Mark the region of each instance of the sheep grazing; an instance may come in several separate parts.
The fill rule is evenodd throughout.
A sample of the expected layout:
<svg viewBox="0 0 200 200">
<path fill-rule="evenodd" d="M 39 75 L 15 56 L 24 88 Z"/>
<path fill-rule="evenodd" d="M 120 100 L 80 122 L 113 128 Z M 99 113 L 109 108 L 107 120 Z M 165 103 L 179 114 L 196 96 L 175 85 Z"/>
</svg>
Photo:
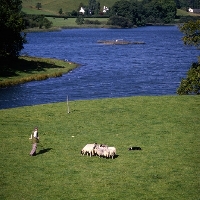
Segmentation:
<svg viewBox="0 0 200 200">
<path fill-rule="evenodd" d="M 94 150 L 96 146 L 96 143 L 92 144 L 88 144 L 81 150 L 81 154 L 84 155 L 86 154 L 87 156 L 90 155 L 90 157 L 94 155 Z"/>
<path fill-rule="evenodd" d="M 95 147 L 95 152 L 97 156 L 98 154 L 99 158 L 104 156 L 104 148 L 100 147 L 96 148 Z"/>
<path fill-rule="evenodd" d="M 102 144 L 98 145 L 101 147 L 108 148 L 108 145 Z"/>
<path fill-rule="evenodd" d="M 109 148 L 104 148 L 104 157 L 109 158 L 110 154 L 109 150 L 107 149 Z"/>
<path fill-rule="evenodd" d="M 97 144 L 94 150 L 96 156 L 97 155 L 100 157 L 108 157 L 108 152 L 107 145 Z"/>
<path fill-rule="evenodd" d="M 108 147 L 109 153 L 109 157 L 111 157 L 113 159 L 115 157 L 116 153 L 116 148 L 114 147 Z"/>
<path fill-rule="evenodd" d="M 103 147 L 106 148 L 109 146 L 105 144 L 97 144 L 96 142 L 96 147 L 94 148 L 97 148 L 102 147 L 103 149 Z"/>
<path fill-rule="evenodd" d="M 97 149 L 100 148 L 107 148 L 107 145 L 103 144 L 97 144 L 97 142 L 94 150 L 95 151 L 95 155 L 97 155 Z"/>
<path fill-rule="evenodd" d="M 115 157 L 116 153 L 116 148 L 114 147 L 109 147 L 106 145 L 101 145 L 97 144 L 95 148 L 95 154 L 99 156 L 100 157 L 111 158 L 113 159 Z"/>
<path fill-rule="evenodd" d="M 100 157 L 98 158 L 102 157 L 107 158 L 111 158 L 113 159 L 115 157 L 116 153 L 116 148 L 114 147 L 108 147 L 108 145 L 103 144 L 99 144 L 96 143 L 92 144 L 88 144 L 81 150 L 81 154 L 83 155 L 87 155 L 88 156 L 89 154 L 91 158 L 94 155 L 96 155 Z"/>
</svg>

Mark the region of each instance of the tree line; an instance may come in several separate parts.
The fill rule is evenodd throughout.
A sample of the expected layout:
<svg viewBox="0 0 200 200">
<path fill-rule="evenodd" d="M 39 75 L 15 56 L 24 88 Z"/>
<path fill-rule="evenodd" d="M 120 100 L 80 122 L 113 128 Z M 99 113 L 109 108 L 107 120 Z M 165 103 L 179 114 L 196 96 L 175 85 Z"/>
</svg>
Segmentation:
<svg viewBox="0 0 200 200">
<path fill-rule="evenodd" d="M 119 26 L 123 28 L 130 28 L 134 26 L 143 26 L 149 23 L 169 23 L 173 22 L 176 16 L 176 5 L 174 1 L 175 0 L 159 0 L 161 1 L 153 0 L 144 0 L 140 1 L 134 0 L 126 1 L 128 0 L 122 0 L 115 2 L 113 6 L 105 13 L 109 17 L 108 24 L 109 25 Z M 84 16 L 96 15 L 94 16 L 101 15 L 100 8 L 100 3 L 95 0 L 89 0 L 89 5 L 86 5 L 80 4 L 78 10 L 81 7 L 85 8 L 85 11 Z M 75 11 L 70 14 L 79 16 L 79 18 L 83 17 L 82 15 L 78 14 L 79 13 Z M 80 20 L 77 20 L 79 24 L 80 24 Z"/>
<path fill-rule="evenodd" d="M 200 1 L 198 0 L 174 0 L 176 4 L 176 6 L 178 9 L 182 9 L 188 11 L 188 8 L 200 9 Z"/>
<path fill-rule="evenodd" d="M 141 15 L 145 15 L 145 10 L 148 9 L 149 11 L 156 12 L 156 10 L 160 11 L 161 12 L 165 12 L 165 7 L 168 3 L 169 4 L 173 3 L 177 9 L 182 9 L 186 11 L 188 11 L 189 8 L 200 9 L 200 1 L 198 0 L 159 0 L 161 1 L 156 0 L 152 1 L 153 0 L 144 0 L 140 1 L 136 0 L 128 0 L 131 4 L 133 3 L 138 5 L 138 9 L 139 8 L 145 9 L 141 12 L 139 11 Z M 94 15 L 96 16 L 103 15 L 110 16 L 110 13 L 112 16 L 112 12 L 111 14 L 110 11 L 113 7 L 112 5 L 111 9 L 110 7 L 106 13 L 103 13 L 101 9 L 100 9 L 102 6 L 98 0 L 88 0 L 88 4 L 86 4 L 80 3 L 77 9 L 72 11 L 64 14 L 62 7 L 59 11 L 59 14 L 62 14 L 75 17 L 75 16 L 79 16 L 79 12 L 81 7 L 83 7 L 85 11 L 84 15 L 86 16 L 90 16 Z M 114 4 L 116 5 L 119 3 L 117 2 Z M 153 8 L 153 10 L 149 10 L 152 8 Z"/>
<path fill-rule="evenodd" d="M 176 5 L 173 0 L 159 0 L 161 1 L 153 0 L 134 1 L 130 1 L 120 0 L 122 1 L 117 1 L 112 7 L 110 13 L 109 24 L 114 25 L 120 25 L 121 27 L 125 27 L 142 26 L 149 23 L 160 23 L 158 24 L 164 23 L 168 23 L 173 22 L 176 16 Z"/>
<path fill-rule="evenodd" d="M 181 80 L 180 86 L 178 87 L 177 92 L 180 95 L 196 94 L 200 95 L 200 55 L 198 58 L 198 61 L 193 63 L 192 64 L 187 73 L 187 76 Z M 200 46 L 200 20 L 195 20 L 197 21 L 190 21 L 180 26 L 181 33 L 182 31 L 184 35 L 182 39 L 185 45 L 188 45 L 197 47 L 199 50 Z"/>
<path fill-rule="evenodd" d="M 51 28 L 53 23 L 47 19 L 44 15 L 32 15 L 24 13 L 22 13 L 22 15 L 24 23 L 25 29 L 38 27 L 38 28 L 42 29 L 43 28 L 47 29 Z"/>
</svg>

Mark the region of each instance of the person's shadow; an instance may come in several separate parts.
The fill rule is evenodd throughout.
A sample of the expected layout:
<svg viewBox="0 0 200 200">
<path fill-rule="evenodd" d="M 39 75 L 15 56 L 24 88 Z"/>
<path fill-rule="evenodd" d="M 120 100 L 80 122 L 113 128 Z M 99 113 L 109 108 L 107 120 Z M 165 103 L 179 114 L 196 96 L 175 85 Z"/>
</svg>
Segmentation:
<svg viewBox="0 0 200 200">
<path fill-rule="evenodd" d="M 47 149 L 43 149 L 38 152 L 37 155 L 42 154 L 49 152 L 52 148 L 45 148 Z"/>
</svg>

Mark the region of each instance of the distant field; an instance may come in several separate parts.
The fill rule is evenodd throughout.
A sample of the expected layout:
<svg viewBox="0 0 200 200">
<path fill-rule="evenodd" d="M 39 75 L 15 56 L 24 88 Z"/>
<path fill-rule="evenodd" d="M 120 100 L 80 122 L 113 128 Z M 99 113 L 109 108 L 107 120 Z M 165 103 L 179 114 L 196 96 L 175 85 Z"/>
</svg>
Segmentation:
<svg viewBox="0 0 200 200">
<path fill-rule="evenodd" d="M 54 14 L 58 14 L 59 11 L 62 7 L 62 9 L 64 13 L 74 11 L 72 10 L 77 10 L 81 2 L 82 3 L 85 5 L 88 5 L 88 0 L 39 0 L 41 1 L 35 0 L 23 0 L 23 5 L 22 3 L 23 8 L 22 10 L 26 12 L 31 14 L 35 12 L 36 12 L 36 15 L 39 12 L 43 14 L 48 13 Z M 111 7 L 117 0 L 99 0 L 101 7 L 102 11 L 103 10 L 103 6 Z M 41 10 L 40 11 L 36 11 L 36 5 L 39 1 L 40 2 L 42 6 Z"/>
<path fill-rule="evenodd" d="M 28 14 L 32 14 L 39 15 L 43 14 L 44 15 L 55 15 L 58 14 L 52 11 L 43 10 L 39 10 L 34 7 L 32 8 L 27 7 L 23 7 L 22 11 Z"/>
<path fill-rule="evenodd" d="M 76 19 L 77 18 L 70 18 L 66 19 L 62 18 L 57 18 L 47 17 L 47 19 L 53 22 L 53 27 L 81 27 L 80 25 L 77 25 L 76 21 L 75 23 Z M 97 20 L 101 22 L 103 23 L 101 24 L 106 24 L 107 20 L 107 18 L 91 18 L 93 19 L 88 19 L 93 21 Z M 81 26 L 84 27 L 86 26 L 84 25 Z"/>
<path fill-rule="evenodd" d="M 200 16 L 200 14 L 196 14 L 184 11 L 185 10 L 177 9 L 177 15 L 180 16 Z"/>
</svg>

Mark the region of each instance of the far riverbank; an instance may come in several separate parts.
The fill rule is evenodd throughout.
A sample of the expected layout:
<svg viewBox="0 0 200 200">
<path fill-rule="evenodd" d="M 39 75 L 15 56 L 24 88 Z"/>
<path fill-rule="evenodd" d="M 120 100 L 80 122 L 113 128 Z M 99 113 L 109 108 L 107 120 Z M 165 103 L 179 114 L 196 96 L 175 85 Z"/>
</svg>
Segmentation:
<svg viewBox="0 0 200 200">
<path fill-rule="evenodd" d="M 119 26 L 107 25 L 107 22 L 108 18 L 92 18 L 92 21 L 96 21 L 96 20 L 100 22 L 100 24 L 86 24 L 78 25 L 76 22 L 76 18 L 62 18 L 46 17 L 47 19 L 53 23 L 53 25 L 52 27 L 48 29 L 42 28 L 36 27 L 38 28 L 33 28 L 25 29 L 24 32 L 45 32 L 60 31 L 63 29 L 76 29 L 93 28 L 97 28 L 118 29 L 124 29 Z M 161 23 L 157 23 L 151 24 L 149 23 L 145 25 L 148 26 L 176 26 L 179 24 L 177 23 L 165 24 Z M 131 28 L 140 28 L 136 26 L 135 26 Z M 144 27 L 146 26 L 142 26 L 140 27 Z M 128 27 L 127 29 L 129 29 Z"/>
</svg>

